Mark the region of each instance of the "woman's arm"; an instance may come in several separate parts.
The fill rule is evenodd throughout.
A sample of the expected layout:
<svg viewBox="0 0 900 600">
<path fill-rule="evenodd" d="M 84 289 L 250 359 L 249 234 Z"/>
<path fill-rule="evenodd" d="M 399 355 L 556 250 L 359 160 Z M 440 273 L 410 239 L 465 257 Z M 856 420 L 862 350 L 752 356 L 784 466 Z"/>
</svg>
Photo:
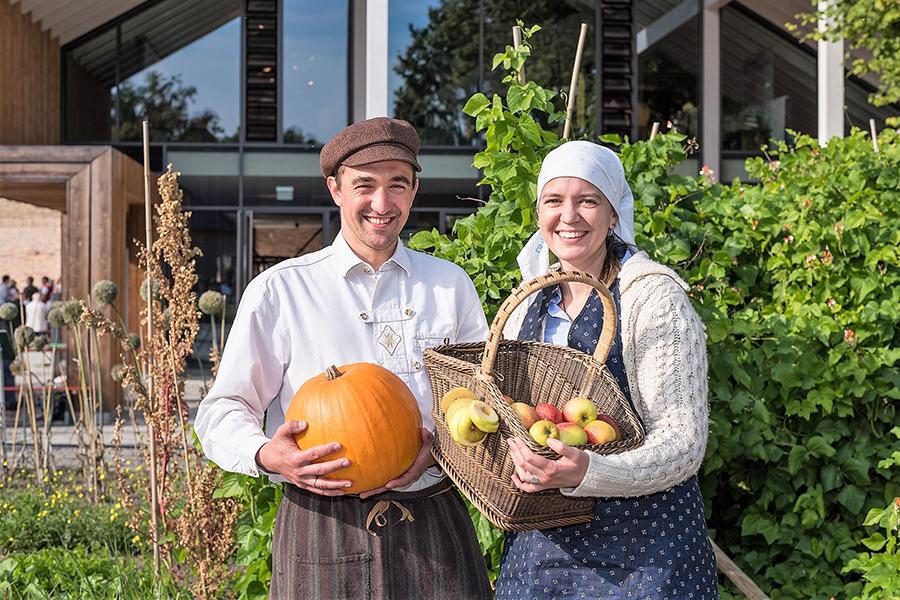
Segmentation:
<svg viewBox="0 0 900 600">
<path fill-rule="evenodd" d="M 631 292 L 638 296 L 630 315 L 624 315 L 632 325 L 632 340 L 622 340 L 626 347 L 631 341 L 631 351 L 624 356 L 633 398 L 641 411 L 647 435 L 642 446 L 634 450 L 614 455 L 588 453 L 589 463 L 585 477 L 577 487 L 561 490 L 564 494 L 574 496 L 631 497 L 649 494 L 671 488 L 697 472 L 704 456 L 708 432 L 707 375 L 706 338 L 703 325 L 683 290 L 668 276 L 655 276 L 636 281 Z"/>
</svg>

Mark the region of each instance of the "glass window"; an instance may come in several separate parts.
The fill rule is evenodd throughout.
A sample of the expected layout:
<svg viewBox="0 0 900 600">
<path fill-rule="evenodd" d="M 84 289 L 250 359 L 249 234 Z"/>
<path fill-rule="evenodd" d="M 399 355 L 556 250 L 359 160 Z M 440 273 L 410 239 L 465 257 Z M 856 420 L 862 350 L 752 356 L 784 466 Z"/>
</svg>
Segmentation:
<svg viewBox="0 0 900 600">
<path fill-rule="evenodd" d="M 340 0 L 324 3 L 313 0 L 283 0 L 283 57 L 281 61 L 283 82 L 282 102 L 284 143 L 322 144 L 348 123 L 348 0 Z"/>
<path fill-rule="evenodd" d="M 722 137 L 722 150 L 756 151 L 770 139 L 785 140 L 788 128 L 815 136 L 817 131 L 817 70 L 816 57 L 754 18 L 746 9 L 729 4 L 721 9 L 721 41 Z"/>
<path fill-rule="evenodd" d="M 877 107 L 869 103 L 868 98 L 873 88 L 866 86 L 854 78 L 847 78 L 845 92 L 846 114 L 845 133 L 849 134 L 852 126 L 869 131 L 869 119 L 875 118 L 877 132 L 885 127 L 885 119 L 900 114 L 900 106 L 895 105 Z"/>
<path fill-rule="evenodd" d="M 638 103 L 636 114 L 638 129 L 638 139 L 648 139 L 653 122 L 659 122 L 664 129 L 667 122 L 671 122 L 674 128 L 690 137 L 696 137 L 698 133 L 698 105 L 697 96 L 699 65 L 698 40 L 698 18 L 695 16 L 639 55 L 638 78 Z"/>
<path fill-rule="evenodd" d="M 240 163 L 238 151 L 198 150 L 178 150 L 168 149 L 166 161 L 174 165 L 175 169 L 181 173 L 180 181 L 184 194 L 184 204 L 189 207 L 209 205 L 226 206 L 237 206 L 239 202 L 239 171 Z"/>
<path fill-rule="evenodd" d="M 190 220 L 190 230 L 193 242 L 203 253 L 196 261 L 198 281 L 195 291 L 198 297 L 205 291 L 212 290 L 222 293 L 225 297 L 225 332 L 226 338 L 236 310 L 236 268 L 237 220 L 235 212 L 208 211 L 193 211 Z M 209 354 L 214 335 L 219 345 L 222 334 L 222 318 L 217 314 L 215 318 L 216 329 L 214 334 L 209 316 L 203 315 L 194 344 L 193 352 L 187 363 L 189 373 L 193 376 L 208 378 L 210 374 Z"/>
<path fill-rule="evenodd" d="M 596 36 L 594 4 L 575 0 L 552 2 L 529 0 L 516 4 L 484 1 L 485 20 L 484 63 L 484 92 L 488 95 L 501 92 L 505 87 L 501 80 L 507 73 L 501 69 L 491 71 L 492 57 L 513 43 L 512 28 L 520 18 L 526 26 L 540 25 L 542 29 L 532 39 L 532 53 L 525 66 L 527 78 L 549 89 L 568 94 L 581 23 L 588 24 L 572 118 L 572 137 L 576 138 L 591 134 L 595 129 L 595 40 Z M 556 107 L 564 110 L 563 100 L 557 97 Z M 562 123 L 557 131 L 562 134 Z M 631 44 L 626 37 L 625 44 Z"/>
<path fill-rule="evenodd" d="M 283 208 L 302 206 L 326 206 L 332 203 L 325 181 L 319 170 L 319 154 L 314 152 L 294 152 L 257 151 L 244 153 L 244 206 L 275 206 Z"/>
<path fill-rule="evenodd" d="M 113 28 L 79 45 L 64 52 L 65 80 L 65 141 L 70 142 L 108 142 L 112 140 L 115 125 L 116 63 L 116 29 Z"/>
<path fill-rule="evenodd" d="M 388 44 L 390 61 L 389 86 L 391 115 L 411 122 L 416 128 L 424 145 L 472 145 L 476 141 L 473 120 L 461 112 L 461 108 L 479 86 L 479 0 L 391 0 L 389 7 L 389 31 Z"/>
<path fill-rule="evenodd" d="M 188 4 L 174 0 L 165 0 L 123 22 L 121 28 L 120 79 L 118 94 L 120 141 L 137 141 L 141 140 L 140 121 L 145 118 L 150 121 L 152 141 L 181 141 L 198 142 L 237 141 L 240 118 L 240 0 L 217 1 L 205 0 Z"/>
</svg>

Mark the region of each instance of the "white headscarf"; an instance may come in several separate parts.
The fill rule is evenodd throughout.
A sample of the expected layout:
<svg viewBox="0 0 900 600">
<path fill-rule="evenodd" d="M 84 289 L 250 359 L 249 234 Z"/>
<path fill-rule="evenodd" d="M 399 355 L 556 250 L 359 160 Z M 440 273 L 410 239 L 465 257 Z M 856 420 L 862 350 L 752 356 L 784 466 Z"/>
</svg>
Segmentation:
<svg viewBox="0 0 900 600">
<path fill-rule="evenodd" d="M 599 189 L 608 200 L 619 218 L 613 230 L 625 243 L 635 246 L 634 229 L 634 199 L 630 188 L 625 179 L 623 166 L 616 154 L 609 149 L 589 141 L 569 141 L 550 152 L 543 161 L 537 184 L 537 200 L 539 201 L 544 186 L 550 181 L 559 177 L 577 177 L 590 183 Z M 529 239 L 517 258 L 524 280 L 529 280 L 548 271 L 549 267 L 549 250 L 539 230 Z"/>
</svg>

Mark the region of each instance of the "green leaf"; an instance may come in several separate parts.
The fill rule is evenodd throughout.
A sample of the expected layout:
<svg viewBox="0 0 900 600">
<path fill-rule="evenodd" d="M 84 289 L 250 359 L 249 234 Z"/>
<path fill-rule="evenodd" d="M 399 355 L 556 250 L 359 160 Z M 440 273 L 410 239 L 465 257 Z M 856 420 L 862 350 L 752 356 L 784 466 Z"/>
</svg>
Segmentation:
<svg viewBox="0 0 900 600">
<path fill-rule="evenodd" d="M 483 93 L 477 93 L 468 100 L 463 108 L 463 112 L 468 115 L 474 117 L 478 115 L 486 108 L 490 105 L 490 101 Z"/>
<path fill-rule="evenodd" d="M 877 532 L 872 535 L 868 537 L 862 539 L 861 542 L 872 551 L 878 551 L 882 549 L 885 545 L 887 541 L 884 535 L 879 532 Z"/>
<path fill-rule="evenodd" d="M 865 495 L 860 488 L 853 484 L 848 484 L 840 491 L 837 498 L 839 502 L 849 510 L 852 514 L 859 514 L 862 509 L 865 499 Z"/>
<path fill-rule="evenodd" d="M 819 435 L 811 436 L 806 444 L 806 446 L 811 454 L 823 457 L 830 457 L 835 455 L 836 451 L 825 439 L 825 438 Z"/>
</svg>

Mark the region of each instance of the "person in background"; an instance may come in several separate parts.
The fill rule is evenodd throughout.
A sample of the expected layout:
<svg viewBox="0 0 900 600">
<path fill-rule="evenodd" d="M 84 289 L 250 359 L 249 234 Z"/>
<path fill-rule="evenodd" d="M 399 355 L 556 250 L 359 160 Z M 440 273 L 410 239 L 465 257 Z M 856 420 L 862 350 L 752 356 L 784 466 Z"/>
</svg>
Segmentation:
<svg viewBox="0 0 900 600">
<path fill-rule="evenodd" d="M 452 263 L 406 249 L 399 239 L 418 189 L 418 133 L 405 121 L 377 117 L 344 128 L 321 149 L 320 168 L 341 217 L 341 230 L 330 247 L 276 264 L 253 279 L 241 297 L 215 383 L 199 407 L 194 426 L 207 457 L 225 470 L 286 482 L 273 537 L 271 598 L 334 598 L 479 600 L 492 597 L 483 557 L 466 507 L 432 456 L 432 388 L 422 360 L 425 346 L 485 340 L 487 327 L 477 291 L 464 271 Z M 350 497 L 343 490 L 352 483 L 340 477 L 347 460 L 328 457 L 341 448 L 335 443 L 299 450 L 293 436 L 307 428 L 304 421 L 284 421 L 284 415 L 298 387 L 327 368 L 361 361 L 380 364 L 400 377 L 416 397 L 425 425 L 421 453 L 407 472 L 383 487 Z M 387 504 L 389 526 L 379 527 L 377 516 Z"/>
<path fill-rule="evenodd" d="M 16 280 L 11 279 L 8 287 L 6 296 L 5 301 L 9 302 L 18 303 L 20 297 L 20 293 L 18 289 Z"/>
<path fill-rule="evenodd" d="M 0 303 L 5 302 L 9 292 L 10 286 L 10 277 L 7 273 L 2 276 L 2 281 L 0 281 Z"/>
<path fill-rule="evenodd" d="M 618 315 L 617 334 L 605 364 L 628 401 L 634 406 L 646 429 L 646 438 L 640 448 L 604 456 L 549 439 L 547 445 L 561 457 L 552 461 L 535 454 L 519 439 L 508 440 L 515 471 L 512 481 L 526 494 L 558 489 L 564 495 L 596 498 L 593 520 L 589 524 L 507 534 L 495 596 L 499 600 L 568 597 L 577 598 L 718 599 L 716 562 L 708 537 L 697 473 L 705 452 L 708 430 L 706 338 L 704 328 L 687 295 L 688 287 L 673 270 L 653 261 L 635 245 L 632 196 L 619 158 L 608 149 L 588 141 L 571 141 L 551 151 L 544 160 L 538 179 L 537 219 L 539 228 L 518 257 L 525 280 L 556 269 L 584 271 L 603 281 L 613 296 Z M 503 334 L 509 339 L 535 340 L 569 347 L 592 355 L 603 324 L 603 308 L 596 290 L 585 284 L 569 282 L 543 289 L 513 311 Z M 549 251 L 560 260 L 558 265 L 549 266 Z"/>
<path fill-rule="evenodd" d="M 36 334 L 46 334 L 49 330 L 49 323 L 47 317 L 49 310 L 49 304 L 45 301 L 40 292 L 34 292 L 29 303 L 25 305 L 26 325 L 32 329 Z"/>
<path fill-rule="evenodd" d="M 32 296 L 40 291 L 34 284 L 34 278 L 30 276 L 26 278 L 26 285 L 22 292 L 23 297 L 26 304 L 32 301 Z"/>
</svg>

